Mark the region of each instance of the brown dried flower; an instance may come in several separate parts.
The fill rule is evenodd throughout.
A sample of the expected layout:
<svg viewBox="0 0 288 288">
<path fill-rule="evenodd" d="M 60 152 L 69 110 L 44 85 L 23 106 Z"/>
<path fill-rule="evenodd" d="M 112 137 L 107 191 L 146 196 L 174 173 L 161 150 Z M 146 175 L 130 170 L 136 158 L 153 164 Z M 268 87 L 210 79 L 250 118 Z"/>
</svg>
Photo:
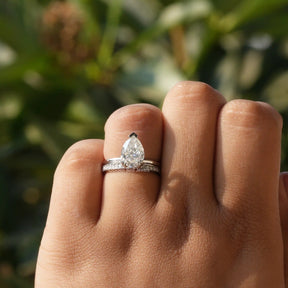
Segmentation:
<svg viewBox="0 0 288 288">
<path fill-rule="evenodd" d="M 79 9 L 78 7 L 68 2 L 53 1 L 44 12 L 42 20 L 43 30 L 43 36 L 44 42 L 49 49 L 57 53 L 64 65 L 65 64 L 70 64 L 84 61 L 94 56 L 95 50 L 95 41 L 83 41 L 85 30 L 85 21 L 83 13 Z"/>
</svg>

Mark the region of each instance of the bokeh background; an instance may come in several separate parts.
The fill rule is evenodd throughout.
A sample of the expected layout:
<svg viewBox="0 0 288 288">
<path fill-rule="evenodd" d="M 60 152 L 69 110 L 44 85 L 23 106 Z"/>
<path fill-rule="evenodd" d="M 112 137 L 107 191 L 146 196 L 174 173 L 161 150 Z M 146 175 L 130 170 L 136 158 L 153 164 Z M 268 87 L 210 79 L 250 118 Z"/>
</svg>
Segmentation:
<svg viewBox="0 0 288 288">
<path fill-rule="evenodd" d="M 284 116 L 282 170 L 288 170 L 288 136 L 287 132 L 288 110 L 288 0 L 196 0 L 184 1 L 162 0 L 71 0 L 63 1 L 35 0 L 0 0 L 0 287 L 32 288 L 37 252 L 47 212 L 54 170 L 63 152 L 73 143 L 84 138 L 103 138 L 103 124 L 111 112 L 124 105 L 140 102 L 151 103 L 160 107 L 165 94 L 177 81 L 189 79 L 204 81 L 221 91 L 228 100 L 240 98 L 270 102 Z"/>
</svg>

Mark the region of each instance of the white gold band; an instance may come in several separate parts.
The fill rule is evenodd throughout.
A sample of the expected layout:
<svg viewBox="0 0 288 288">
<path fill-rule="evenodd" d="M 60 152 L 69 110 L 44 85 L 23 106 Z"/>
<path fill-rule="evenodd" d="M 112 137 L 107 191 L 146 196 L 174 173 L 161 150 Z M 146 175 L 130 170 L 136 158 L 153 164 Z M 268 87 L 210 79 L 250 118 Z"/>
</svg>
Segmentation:
<svg viewBox="0 0 288 288">
<path fill-rule="evenodd" d="M 102 172 L 116 171 L 127 170 L 134 172 L 152 172 L 160 174 L 160 163 L 156 161 L 143 159 L 145 155 L 144 153 L 144 149 L 140 141 L 135 133 L 132 133 L 127 141 L 123 145 L 121 154 L 121 158 L 113 158 L 109 159 L 103 163 Z"/>
<path fill-rule="evenodd" d="M 104 172 L 112 171 L 131 170 L 135 172 L 149 172 L 160 173 L 160 166 L 159 162 L 150 160 L 143 160 L 142 165 L 137 168 L 132 168 L 124 166 L 121 158 L 114 158 L 107 160 L 104 164 L 102 170 Z"/>
</svg>

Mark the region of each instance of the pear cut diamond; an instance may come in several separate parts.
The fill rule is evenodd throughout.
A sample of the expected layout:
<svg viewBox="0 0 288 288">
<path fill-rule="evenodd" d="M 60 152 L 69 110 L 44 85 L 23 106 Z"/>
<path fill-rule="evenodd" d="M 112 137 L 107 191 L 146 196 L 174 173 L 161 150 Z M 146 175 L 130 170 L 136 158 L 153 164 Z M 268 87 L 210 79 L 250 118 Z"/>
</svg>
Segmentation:
<svg viewBox="0 0 288 288">
<path fill-rule="evenodd" d="M 145 154 L 144 153 L 144 149 L 140 141 L 137 137 L 137 134 L 133 133 L 129 136 L 129 138 L 124 144 L 122 148 L 121 157 L 122 163 L 124 166 L 128 168 L 135 169 L 139 168 L 143 162 Z"/>
</svg>

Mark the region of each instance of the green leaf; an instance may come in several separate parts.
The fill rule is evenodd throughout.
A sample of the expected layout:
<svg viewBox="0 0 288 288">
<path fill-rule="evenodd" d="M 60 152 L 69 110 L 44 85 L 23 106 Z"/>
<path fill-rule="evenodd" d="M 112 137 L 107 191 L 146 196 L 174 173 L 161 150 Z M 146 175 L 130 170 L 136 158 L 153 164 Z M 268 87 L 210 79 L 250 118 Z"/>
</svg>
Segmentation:
<svg viewBox="0 0 288 288">
<path fill-rule="evenodd" d="M 39 142 L 42 147 L 50 157 L 53 160 L 57 163 L 63 154 L 66 149 L 73 143 L 73 140 L 60 132 L 54 124 L 47 121 L 44 121 L 39 118 L 34 118 L 34 122 L 29 125 L 27 130 L 26 128 L 27 133 L 26 134 L 31 143 L 35 143 Z"/>
<path fill-rule="evenodd" d="M 125 48 L 117 53 L 114 58 L 112 66 L 115 68 L 124 63 L 129 56 L 160 35 L 166 33 L 170 29 L 182 23 L 192 23 L 195 21 L 208 17 L 212 11 L 212 7 L 209 1 L 197 1 L 171 4 L 164 9 L 159 16 L 157 21 L 141 34 Z"/>
<path fill-rule="evenodd" d="M 106 25 L 104 31 L 98 54 L 98 62 L 104 66 L 105 67 L 110 62 L 117 36 L 117 34 L 119 26 L 119 22 L 122 9 L 122 0 L 112 0 L 114 1 L 109 1 L 109 6 Z"/>
<path fill-rule="evenodd" d="M 264 90 L 264 96 L 268 102 L 272 104 L 278 111 L 284 111 L 288 109 L 288 72 L 284 72 L 276 77 L 273 81 L 269 83 L 268 87 Z"/>
<path fill-rule="evenodd" d="M 14 277 L 14 275 L 8 278 L 0 278 L 0 284 L 1 288 L 33 288 L 33 284 L 15 275 Z"/>
<path fill-rule="evenodd" d="M 159 19 L 156 23 L 160 30 L 167 30 L 173 27 L 183 23 L 192 23 L 193 21 L 205 18 L 209 16 L 212 10 L 211 2 L 203 0 L 205 1 L 191 1 L 182 3 L 178 3 L 172 4 L 164 9 L 158 18 Z"/>
<path fill-rule="evenodd" d="M 245 1 L 240 1 L 234 10 L 223 17 L 223 20 L 221 20 L 221 26 L 224 31 L 231 31 L 236 29 L 245 24 L 246 24 L 252 20 L 255 20 L 256 18 L 263 17 L 268 14 L 275 10 L 280 9 L 288 6 L 287 1 L 285 0 L 243 0 Z"/>
<path fill-rule="evenodd" d="M 21 54 L 20 58 L 16 58 L 18 59 L 11 65 L 1 68 L 0 69 L 0 90 L 8 86 L 15 85 L 16 82 L 22 81 L 25 76 L 26 73 L 30 71 L 41 71 L 45 70 L 46 64 L 46 57 L 42 55 L 36 54 L 29 56 L 28 56 Z"/>
</svg>

